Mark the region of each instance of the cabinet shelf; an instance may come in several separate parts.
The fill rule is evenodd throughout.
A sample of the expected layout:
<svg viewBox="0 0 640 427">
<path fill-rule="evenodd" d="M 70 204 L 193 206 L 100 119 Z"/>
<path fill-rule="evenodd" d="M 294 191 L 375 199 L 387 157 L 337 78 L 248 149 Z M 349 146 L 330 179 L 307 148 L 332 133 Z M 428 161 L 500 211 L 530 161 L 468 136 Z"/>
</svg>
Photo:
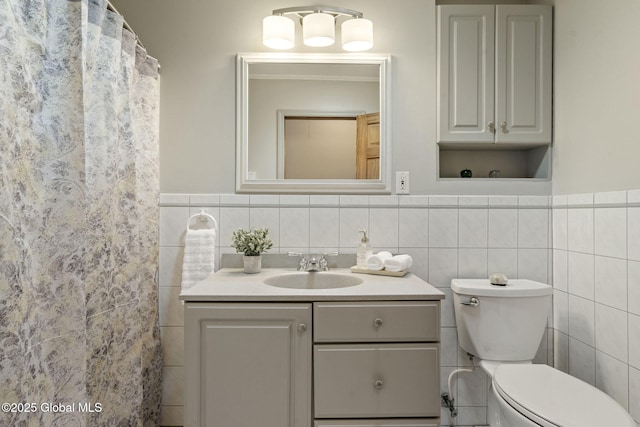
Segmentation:
<svg viewBox="0 0 640 427">
<path fill-rule="evenodd" d="M 550 178 L 551 162 L 551 147 L 547 146 L 519 150 L 509 149 L 458 149 L 440 145 L 438 152 L 438 162 L 439 178 L 444 179 L 482 180 L 529 179 L 536 179 L 545 180 Z M 473 174 L 473 178 L 460 178 L 460 171 L 464 169 L 470 169 Z M 488 173 L 493 170 L 500 170 L 500 178 L 490 178 Z"/>
</svg>

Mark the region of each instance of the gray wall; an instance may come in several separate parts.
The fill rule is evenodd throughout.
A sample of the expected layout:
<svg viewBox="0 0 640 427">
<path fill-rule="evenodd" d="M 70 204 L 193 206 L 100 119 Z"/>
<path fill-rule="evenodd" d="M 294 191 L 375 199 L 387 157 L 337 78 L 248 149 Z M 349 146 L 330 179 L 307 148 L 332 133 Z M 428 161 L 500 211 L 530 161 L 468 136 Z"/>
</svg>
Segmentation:
<svg viewBox="0 0 640 427">
<path fill-rule="evenodd" d="M 555 54 L 554 61 L 555 139 L 553 173 L 553 194 L 564 194 L 633 189 L 640 188 L 640 136 L 633 128 L 640 117 L 640 27 L 636 24 L 640 16 L 640 3 L 636 0 L 555 0 L 554 14 L 555 18 L 554 35 Z"/>
<path fill-rule="evenodd" d="M 236 0 L 227 2 L 198 0 L 139 0 L 133 1 L 113 0 L 115 5 L 137 32 L 151 54 L 159 58 L 162 64 L 161 125 L 161 191 L 167 193 L 230 193 L 234 191 L 235 151 L 235 53 L 243 51 L 268 51 L 261 43 L 261 20 L 275 8 L 298 5 L 290 1 L 268 3 L 258 0 Z M 640 3 L 635 0 L 539 0 L 528 3 L 554 3 L 554 100 L 555 139 L 553 157 L 553 194 L 563 194 L 640 188 L 640 176 L 636 171 L 640 154 L 640 139 L 630 126 L 640 117 L 640 28 L 636 24 L 640 11 Z M 412 194 L 549 194 L 549 183 L 526 183 L 515 186 L 502 183 L 462 183 L 438 182 L 436 177 L 435 116 L 436 63 L 435 1 L 429 0 L 405 0 L 400 4 L 385 0 L 348 0 L 339 6 L 361 10 L 374 22 L 375 52 L 393 54 L 393 170 L 410 170 Z M 339 46 L 313 51 L 340 52 Z M 298 41 L 296 51 L 311 51 Z M 469 0 L 458 3 L 490 3 Z"/>
<path fill-rule="evenodd" d="M 121 1 L 113 2 L 142 39 L 149 52 L 161 61 L 161 192 L 166 193 L 233 193 L 235 173 L 235 56 L 237 52 L 273 51 L 262 46 L 262 19 L 276 8 L 295 6 L 300 2 L 282 1 L 271 3 L 260 0 L 209 1 L 199 0 L 147 0 Z M 395 153 L 396 164 L 414 173 L 413 182 L 417 192 L 429 173 L 424 163 L 436 164 L 429 148 L 435 137 L 435 5 L 432 1 L 404 0 L 402 9 L 392 2 L 383 0 L 352 0 L 339 5 L 361 11 L 374 22 L 375 52 L 392 53 L 395 57 L 394 101 L 395 127 L 394 138 L 400 148 Z M 296 51 L 319 52 L 342 52 L 339 47 L 309 50 L 298 39 Z M 410 150 L 406 149 L 407 144 L 416 145 Z"/>
<path fill-rule="evenodd" d="M 260 0 L 208 1 L 202 0 L 113 0 L 114 4 L 136 31 L 151 54 L 161 61 L 161 128 L 160 133 L 161 189 L 162 193 L 233 193 L 235 172 L 235 58 L 237 52 L 268 51 L 261 43 L 261 21 L 276 8 L 299 5 L 297 1 L 288 0 L 271 3 Z M 551 182 L 528 182 L 515 185 L 509 182 L 441 182 L 436 179 L 437 150 L 435 142 L 436 126 L 436 35 L 435 0 L 404 0 L 400 3 L 384 0 L 348 0 L 339 2 L 339 6 L 362 11 L 374 24 L 374 53 L 387 53 L 393 55 L 392 86 L 392 118 L 393 170 L 411 172 L 411 194 L 550 194 Z M 342 52 L 339 46 L 309 50 L 298 40 L 295 52 Z M 298 39 L 301 31 L 297 26 Z"/>
</svg>

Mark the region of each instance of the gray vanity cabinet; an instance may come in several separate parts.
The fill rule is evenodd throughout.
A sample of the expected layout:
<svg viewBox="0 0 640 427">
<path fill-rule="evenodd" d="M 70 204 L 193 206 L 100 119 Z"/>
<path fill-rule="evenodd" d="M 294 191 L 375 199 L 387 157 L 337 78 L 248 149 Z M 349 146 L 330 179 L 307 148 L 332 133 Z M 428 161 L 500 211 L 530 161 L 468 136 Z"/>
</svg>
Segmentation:
<svg viewBox="0 0 640 427">
<path fill-rule="evenodd" d="M 312 418 L 311 409 L 312 305 L 303 303 L 186 303 L 185 312 L 185 426 L 235 427 L 246 426 L 285 427 L 309 427 Z"/>
<path fill-rule="evenodd" d="M 242 427 L 246 426 L 277 427 L 379 427 L 434 427 L 439 425 L 439 359 L 440 301 L 360 301 L 327 302 L 187 302 L 185 309 L 185 426 Z"/>
</svg>

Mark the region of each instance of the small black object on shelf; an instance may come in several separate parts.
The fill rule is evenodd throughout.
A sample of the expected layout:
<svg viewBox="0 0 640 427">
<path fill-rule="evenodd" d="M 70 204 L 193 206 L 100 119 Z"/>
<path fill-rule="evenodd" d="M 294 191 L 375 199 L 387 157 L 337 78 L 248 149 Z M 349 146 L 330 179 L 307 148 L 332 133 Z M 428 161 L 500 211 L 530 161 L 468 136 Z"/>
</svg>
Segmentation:
<svg viewBox="0 0 640 427">
<path fill-rule="evenodd" d="M 469 169 L 464 169 L 460 171 L 460 176 L 463 178 L 471 178 L 472 176 L 472 171 Z"/>
</svg>

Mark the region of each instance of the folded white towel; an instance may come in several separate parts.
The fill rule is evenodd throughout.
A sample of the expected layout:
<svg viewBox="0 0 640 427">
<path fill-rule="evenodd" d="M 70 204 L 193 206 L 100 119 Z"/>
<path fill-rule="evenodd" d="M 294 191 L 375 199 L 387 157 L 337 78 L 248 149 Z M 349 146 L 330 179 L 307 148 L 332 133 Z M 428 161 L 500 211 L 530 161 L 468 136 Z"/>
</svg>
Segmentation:
<svg viewBox="0 0 640 427">
<path fill-rule="evenodd" d="M 215 268 L 215 253 L 216 233 L 216 229 L 187 229 L 185 237 L 185 245 L 182 270 L 182 290 L 188 289 L 214 272 Z"/>
<path fill-rule="evenodd" d="M 384 261 L 393 257 L 391 253 L 387 251 L 381 251 L 371 256 L 367 260 L 367 269 L 372 270 L 382 270 L 384 267 Z"/>
<path fill-rule="evenodd" d="M 406 254 L 400 254 L 402 255 L 397 255 L 391 258 L 384 260 L 384 266 L 385 270 L 393 272 L 397 272 L 407 270 L 411 267 L 413 261 L 411 256 Z"/>
</svg>

